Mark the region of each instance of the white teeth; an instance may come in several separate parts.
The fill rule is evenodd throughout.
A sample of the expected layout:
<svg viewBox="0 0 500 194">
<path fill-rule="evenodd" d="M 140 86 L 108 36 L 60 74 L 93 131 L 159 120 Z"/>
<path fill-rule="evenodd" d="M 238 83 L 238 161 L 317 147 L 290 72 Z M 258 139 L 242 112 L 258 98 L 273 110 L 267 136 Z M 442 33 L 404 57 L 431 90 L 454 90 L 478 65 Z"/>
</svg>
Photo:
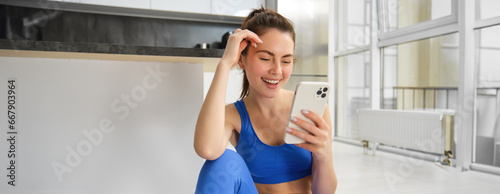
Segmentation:
<svg viewBox="0 0 500 194">
<path fill-rule="evenodd" d="M 281 81 L 279 80 L 269 80 L 262 78 L 262 80 L 268 83 L 275 84 L 279 83 Z"/>
</svg>

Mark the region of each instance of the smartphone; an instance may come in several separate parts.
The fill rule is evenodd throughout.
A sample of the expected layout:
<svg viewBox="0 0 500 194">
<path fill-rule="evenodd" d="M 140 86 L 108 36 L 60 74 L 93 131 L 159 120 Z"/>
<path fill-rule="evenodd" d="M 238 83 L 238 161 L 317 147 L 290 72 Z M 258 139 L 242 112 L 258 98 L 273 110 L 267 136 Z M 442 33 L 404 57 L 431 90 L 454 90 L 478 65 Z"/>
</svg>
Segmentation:
<svg viewBox="0 0 500 194">
<path fill-rule="evenodd" d="M 330 88 L 328 83 L 324 82 L 300 82 L 296 87 L 293 101 L 289 117 L 287 127 L 306 132 L 308 132 L 290 121 L 291 117 L 294 116 L 314 124 L 314 122 L 303 115 L 301 111 L 304 109 L 311 111 L 319 115 L 323 116 L 324 111 L 326 106 L 329 95 Z M 299 144 L 305 141 L 291 134 L 285 133 L 284 139 L 285 143 L 292 144 Z"/>
</svg>

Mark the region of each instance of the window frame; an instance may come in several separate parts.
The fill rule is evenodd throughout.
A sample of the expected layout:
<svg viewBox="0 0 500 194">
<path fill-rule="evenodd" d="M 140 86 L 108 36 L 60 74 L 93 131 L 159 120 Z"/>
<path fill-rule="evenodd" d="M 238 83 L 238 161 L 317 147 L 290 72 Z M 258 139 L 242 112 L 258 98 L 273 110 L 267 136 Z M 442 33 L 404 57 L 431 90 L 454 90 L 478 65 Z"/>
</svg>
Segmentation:
<svg viewBox="0 0 500 194">
<path fill-rule="evenodd" d="M 401 43 L 414 41 L 438 36 L 452 33 L 458 31 L 458 4 L 457 0 L 451 0 L 452 4 L 452 11 L 451 15 L 436 19 L 426 21 L 387 32 L 385 30 L 387 25 L 385 21 L 386 21 L 387 12 L 385 0 L 377 0 L 378 5 L 381 9 L 378 10 L 382 13 L 378 15 L 379 24 L 379 47 L 383 47 Z"/>
<path fill-rule="evenodd" d="M 370 50 L 370 45 L 373 43 L 370 39 L 370 44 L 358 47 L 354 48 L 346 49 L 339 49 L 338 45 L 339 41 L 337 36 L 339 31 L 339 21 L 337 20 L 338 16 L 336 15 L 340 12 L 335 12 L 332 13 L 335 15 L 335 19 L 334 24 L 335 33 L 334 37 L 336 45 L 333 47 L 335 48 L 334 55 L 335 58 L 345 56 L 352 54 L 356 54 L 361 52 L 365 52 Z M 374 34 L 372 30 L 373 26 L 373 9 L 370 9 L 371 13 L 370 18 L 372 19 L 370 25 L 370 35 Z M 339 7 L 338 0 L 334 0 L 334 7 L 337 8 Z M 363 0 L 366 1 L 371 1 L 370 3 L 370 7 L 373 7 L 374 1 L 375 0 Z M 369 37 L 373 40 L 372 36 Z"/>
<path fill-rule="evenodd" d="M 378 60 L 378 56 L 373 56 L 379 54 L 379 52 L 373 50 L 373 46 L 377 47 L 376 42 L 378 41 L 377 37 L 372 34 L 378 34 L 378 25 L 372 25 L 377 23 L 377 17 L 376 19 L 377 11 L 376 0 L 363 0 L 369 2 L 370 12 L 369 19 L 370 17 L 369 29 L 370 27 L 370 38 L 369 43 L 370 44 L 354 48 L 343 49 L 339 49 L 338 44 L 339 43 L 338 36 L 339 29 L 338 12 L 336 11 L 339 7 L 338 0 L 333 0 L 333 10 L 331 19 L 333 19 L 334 30 L 333 41 L 334 45 L 332 47 L 334 50 L 330 56 L 332 60 L 329 70 L 329 83 L 336 88 L 334 95 L 330 95 L 334 101 L 332 108 L 332 116 L 333 126 L 337 126 L 337 114 L 338 114 L 337 110 L 338 106 L 337 102 L 338 98 L 338 94 L 337 90 L 338 82 L 336 74 L 337 72 L 338 66 L 335 61 L 341 57 L 348 57 L 348 56 L 365 52 L 369 52 L 371 65 L 370 69 L 371 73 L 371 79 L 372 83 L 374 83 L 373 80 L 380 77 L 378 70 L 379 63 Z M 378 88 L 378 84 L 373 84 L 371 84 L 370 91 L 370 107 L 375 108 L 379 107 L 378 101 L 379 101 L 378 93 L 378 89 L 373 88 Z M 343 137 L 339 137 L 336 131 L 339 129 L 335 129 L 334 132 L 336 138 L 345 139 L 348 141 L 351 141 L 347 138 Z M 378 62 L 374 62 L 375 59 Z"/>
<path fill-rule="evenodd" d="M 383 92 L 382 93 L 384 80 L 383 69 L 383 50 L 387 47 L 418 40 L 441 36 L 453 33 L 458 33 L 459 39 L 459 91 L 457 104 L 468 105 L 457 108 L 455 123 L 455 138 L 457 142 L 455 155 L 456 159 L 456 168 L 462 171 L 472 170 L 496 174 L 500 174 L 500 168 L 481 164 L 475 163 L 472 156 L 475 152 L 476 115 L 474 112 L 477 102 L 476 92 L 477 88 L 476 83 L 478 64 L 478 55 L 476 46 L 476 30 L 489 27 L 500 25 L 500 16 L 480 20 L 476 16 L 476 4 L 477 0 L 452 0 L 452 11 L 451 15 L 405 27 L 388 32 L 384 32 L 384 25 L 377 21 L 384 21 L 383 15 L 386 9 L 379 9 L 376 7 L 383 7 L 383 0 L 371 0 L 371 10 L 370 45 L 354 48 L 342 50 L 337 50 L 337 45 L 333 45 L 330 57 L 329 82 L 332 84 L 336 83 L 335 71 L 336 66 L 335 62 L 336 58 L 367 51 L 371 52 L 372 90 L 372 108 L 380 108 Z M 331 24 L 334 24 L 332 43 L 337 44 L 338 42 L 337 32 L 338 28 L 338 21 L 334 20 Z M 334 1 L 332 8 L 338 8 L 338 1 Z M 336 18 L 336 9 L 334 11 L 332 18 Z M 334 112 L 336 111 L 337 105 L 333 103 Z M 341 141 L 350 141 L 344 139 L 340 138 Z"/>
<path fill-rule="evenodd" d="M 477 126 L 475 123 L 474 126 L 472 140 L 472 148 L 471 152 L 472 156 L 469 166 L 471 170 L 482 172 L 495 174 L 500 175 L 500 167 L 492 166 L 484 164 L 477 163 L 475 158 L 477 149 L 476 144 L 476 136 Z M 475 20 L 473 29 L 475 36 L 479 36 L 478 31 L 482 29 L 496 26 L 500 26 L 500 16 L 484 19 L 475 18 Z M 476 59 L 475 64 L 476 71 L 478 71 L 479 65 L 479 57 L 480 51 L 479 44 L 475 43 L 475 47 L 474 47 L 476 55 Z M 477 101 L 477 95 L 475 92 L 474 96 L 474 100 Z M 475 72 L 475 75 L 478 76 L 479 72 Z M 475 86 L 475 90 L 477 90 L 477 86 Z M 474 1 L 475 5 L 477 5 L 475 0 Z M 474 77 L 475 80 L 478 77 Z"/>
</svg>

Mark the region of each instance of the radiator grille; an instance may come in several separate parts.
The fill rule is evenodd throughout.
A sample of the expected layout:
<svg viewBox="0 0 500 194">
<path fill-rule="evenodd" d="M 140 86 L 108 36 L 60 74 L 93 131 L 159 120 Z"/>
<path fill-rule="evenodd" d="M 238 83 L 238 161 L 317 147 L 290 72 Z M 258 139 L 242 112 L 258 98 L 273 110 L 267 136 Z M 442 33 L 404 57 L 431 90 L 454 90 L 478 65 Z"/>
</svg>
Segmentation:
<svg viewBox="0 0 500 194">
<path fill-rule="evenodd" d="M 445 147 L 444 132 L 442 120 L 444 116 L 440 113 L 432 112 L 414 111 L 392 110 L 382 110 L 358 109 L 360 128 L 359 127 L 360 139 L 379 143 L 427 152 L 439 154 L 443 154 Z"/>
</svg>

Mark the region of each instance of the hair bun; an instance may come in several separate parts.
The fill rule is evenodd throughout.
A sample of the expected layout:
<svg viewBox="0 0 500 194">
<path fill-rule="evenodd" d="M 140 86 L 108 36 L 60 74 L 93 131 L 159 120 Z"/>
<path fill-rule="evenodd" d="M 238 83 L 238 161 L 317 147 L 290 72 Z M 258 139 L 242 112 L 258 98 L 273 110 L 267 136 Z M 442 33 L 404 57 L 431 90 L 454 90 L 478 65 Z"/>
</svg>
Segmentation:
<svg viewBox="0 0 500 194">
<path fill-rule="evenodd" d="M 243 23 L 245 23 L 249 20 L 255 16 L 268 11 L 265 7 L 261 6 L 261 8 L 257 9 L 253 9 L 252 12 L 250 12 L 248 16 L 245 18 Z"/>
</svg>

